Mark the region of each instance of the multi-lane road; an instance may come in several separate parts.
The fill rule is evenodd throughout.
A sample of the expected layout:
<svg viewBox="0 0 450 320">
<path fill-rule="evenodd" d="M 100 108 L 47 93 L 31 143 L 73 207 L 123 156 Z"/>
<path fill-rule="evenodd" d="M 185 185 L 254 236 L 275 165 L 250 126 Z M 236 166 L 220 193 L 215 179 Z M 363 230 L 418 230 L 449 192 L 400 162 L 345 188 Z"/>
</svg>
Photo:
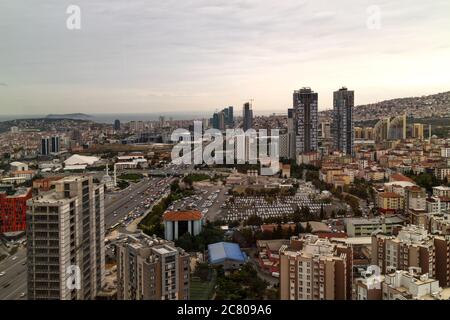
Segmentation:
<svg viewBox="0 0 450 320">
<path fill-rule="evenodd" d="M 0 263 L 0 273 L 4 272 L 4 276 L 0 276 L 0 300 L 5 300 L 26 299 L 26 293 L 27 289 L 26 284 L 26 248 L 20 247 L 15 255 L 8 257 L 1 262 Z"/>
<path fill-rule="evenodd" d="M 107 229 L 118 223 L 132 212 L 135 212 L 142 209 L 143 203 L 148 197 L 158 198 L 164 194 L 164 189 L 170 185 L 171 178 L 164 178 L 145 178 L 138 183 L 133 183 L 127 188 L 121 191 L 113 193 L 108 193 L 105 197 L 105 225 Z M 0 274 L 4 271 L 4 275 L 0 276 L 0 300 L 7 300 L 26 299 L 27 288 L 26 283 L 27 272 L 26 271 L 26 248 L 20 247 L 17 253 L 13 256 L 8 257 L 0 262 Z"/>
</svg>

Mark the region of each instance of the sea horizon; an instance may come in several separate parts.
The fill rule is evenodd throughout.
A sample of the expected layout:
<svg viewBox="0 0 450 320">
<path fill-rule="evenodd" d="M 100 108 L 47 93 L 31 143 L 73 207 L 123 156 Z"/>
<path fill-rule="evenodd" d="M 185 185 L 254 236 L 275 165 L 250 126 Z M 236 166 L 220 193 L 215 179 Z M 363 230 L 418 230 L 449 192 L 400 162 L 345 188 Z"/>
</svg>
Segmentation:
<svg viewBox="0 0 450 320">
<path fill-rule="evenodd" d="M 205 111 L 194 111 L 190 112 L 174 112 L 152 113 L 83 113 L 79 113 L 90 117 L 85 120 L 88 120 L 99 123 L 113 123 L 116 119 L 122 122 L 139 121 L 157 121 L 161 116 L 165 117 L 165 120 L 173 119 L 171 120 L 183 120 L 206 119 L 212 118 L 214 112 L 212 110 L 210 115 L 208 116 Z M 34 114 L 26 115 L 22 114 L 10 115 L 0 115 L 0 122 L 15 120 L 35 119 L 48 117 L 50 115 L 57 115 L 50 112 L 50 114 Z M 265 111 L 255 115 L 266 116 L 274 114 L 280 114 L 280 112 Z M 63 115 L 78 114 L 74 112 L 72 113 L 60 114 Z"/>
</svg>

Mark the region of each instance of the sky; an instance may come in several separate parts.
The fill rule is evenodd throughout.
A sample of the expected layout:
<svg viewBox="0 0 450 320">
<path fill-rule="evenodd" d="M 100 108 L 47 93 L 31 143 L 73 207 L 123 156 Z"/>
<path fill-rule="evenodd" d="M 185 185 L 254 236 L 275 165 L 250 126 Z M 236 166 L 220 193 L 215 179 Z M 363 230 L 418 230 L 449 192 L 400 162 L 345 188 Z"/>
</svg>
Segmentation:
<svg viewBox="0 0 450 320">
<path fill-rule="evenodd" d="M 292 104 L 292 92 L 302 87 L 310 87 L 319 94 L 319 110 L 332 108 L 332 92 L 344 86 L 355 91 L 355 105 L 393 98 L 431 94 L 450 90 L 450 0 L 339 0 L 146 0 L 1 0 L 0 5 L 0 114 L 95 113 L 142 113 L 204 111 L 207 117 L 217 109 L 232 105 L 238 114 L 244 102 L 253 99 L 254 114 L 269 112 L 285 113 Z M 66 21 L 76 21 L 66 11 L 71 4 L 80 7 L 80 29 L 70 30 Z"/>
</svg>

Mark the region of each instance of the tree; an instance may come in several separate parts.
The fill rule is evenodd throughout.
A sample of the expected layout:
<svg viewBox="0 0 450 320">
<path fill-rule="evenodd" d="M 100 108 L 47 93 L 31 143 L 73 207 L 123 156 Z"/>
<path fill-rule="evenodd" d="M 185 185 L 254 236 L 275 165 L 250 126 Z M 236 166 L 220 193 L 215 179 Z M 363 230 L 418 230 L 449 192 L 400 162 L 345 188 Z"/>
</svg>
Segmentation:
<svg viewBox="0 0 450 320">
<path fill-rule="evenodd" d="M 312 227 L 310 223 L 308 222 L 307 222 L 305 230 L 305 233 L 312 233 L 313 229 L 312 231 Z"/>
<path fill-rule="evenodd" d="M 198 262 L 195 269 L 194 276 L 200 277 L 199 278 L 203 281 L 209 281 L 211 277 L 211 268 L 208 263 L 202 263 Z"/>
<path fill-rule="evenodd" d="M 256 215 L 252 215 L 250 216 L 249 216 L 247 220 L 246 220 L 244 224 L 248 226 L 260 226 L 264 223 L 263 222 L 262 218 Z"/>
<path fill-rule="evenodd" d="M 278 224 L 273 233 L 273 239 L 281 239 L 283 237 L 283 233 L 281 224 Z"/>
<path fill-rule="evenodd" d="M 194 244 L 193 237 L 188 233 L 184 233 L 186 234 L 181 235 L 176 242 L 176 246 L 180 247 L 188 252 L 193 250 L 194 246 Z"/>
<path fill-rule="evenodd" d="M 320 213 L 320 218 L 322 221 L 325 217 L 324 209 L 323 204 L 321 204 Z"/>
</svg>

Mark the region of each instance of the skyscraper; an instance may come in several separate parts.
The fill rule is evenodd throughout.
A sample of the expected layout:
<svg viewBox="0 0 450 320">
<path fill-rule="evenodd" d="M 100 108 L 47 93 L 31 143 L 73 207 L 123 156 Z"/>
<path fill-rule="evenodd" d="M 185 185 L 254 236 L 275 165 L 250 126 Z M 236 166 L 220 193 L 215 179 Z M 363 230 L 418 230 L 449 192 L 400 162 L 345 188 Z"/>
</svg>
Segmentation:
<svg viewBox="0 0 450 320">
<path fill-rule="evenodd" d="M 251 108 L 251 104 L 248 102 L 244 104 L 243 111 L 243 130 L 246 131 L 252 128 L 253 124 L 253 113 Z"/>
<path fill-rule="evenodd" d="M 53 153 L 59 153 L 60 151 L 60 137 L 58 136 L 54 136 L 52 137 L 51 138 L 51 150 L 49 150 Z"/>
<path fill-rule="evenodd" d="M 227 124 L 231 126 L 235 125 L 234 124 L 234 110 L 233 106 L 229 106 L 228 109 L 228 119 Z"/>
<path fill-rule="evenodd" d="M 220 127 L 219 113 L 218 115 L 218 113 L 214 113 L 213 115 L 212 122 L 212 128 L 217 129 L 221 128 Z"/>
<path fill-rule="evenodd" d="M 50 142 L 50 138 L 46 137 L 45 137 L 41 139 L 41 143 L 40 152 L 41 155 L 46 156 L 50 154 L 51 150 Z"/>
<path fill-rule="evenodd" d="M 114 125 L 114 129 L 115 131 L 119 131 L 121 129 L 121 125 L 120 120 L 116 119 L 118 120 L 115 120 Z"/>
<path fill-rule="evenodd" d="M 332 132 L 334 147 L 334 149 L 348 155 L 352 155 L 353 153 L 354 138 L 353 121 L 354 93 L 354 91 L 350 91 L 344 87 L 333 93 L 333 113 Z"/>
<path fill-rule="evenodd" d="M 118 274 L 118 299 L 123 300 L 189 300 L 190 269 L 189 264 L 189 255 L 181 249 L 174 246 L 173 242 L 148 236 L 142 233 L 130 235 L 116 245 L 117 268 Z"/>
<path fill-rule="evenodd" d="M 27 225 L 28 294 L 30 300 L 70 300 L 74 299 L 81 300 L 95 299 L 97 292 L 104 286 L 105 268 L 105 256 L 104 237 L 105 233 L 104 212 L 104 200 L 103 185 L 93 184 L 93 177 L 73 176 L 58 180 L 55 184 L 55 190 L 28 200 Z"/>
<path fill-rule="evenodd" d="M 302 88 L 302 89 L 294 91 L 293 98 L 293 106 L 295 115 L 296 137 L 296 155 L 319 150 L 318 149 L 318 94 L 313 91 L 309 88 Z"/>
<path fill-rule="evenodd" d="M 294 109 L 289 107 L 288 112 L 287 126 L 288 134 L 288 155 L 289 159 L 295 159 L 296 155 L 296 139 L 295 122 Z"/>
<path fill-rule="evenodd" d="M 226 120 L 227 116 L 224 111 L 228 109 L 224 109 L 224 110 L 218 113 L 218 129 L 221 130 L 225 130 L 226 128 Z"/>
</svg>

